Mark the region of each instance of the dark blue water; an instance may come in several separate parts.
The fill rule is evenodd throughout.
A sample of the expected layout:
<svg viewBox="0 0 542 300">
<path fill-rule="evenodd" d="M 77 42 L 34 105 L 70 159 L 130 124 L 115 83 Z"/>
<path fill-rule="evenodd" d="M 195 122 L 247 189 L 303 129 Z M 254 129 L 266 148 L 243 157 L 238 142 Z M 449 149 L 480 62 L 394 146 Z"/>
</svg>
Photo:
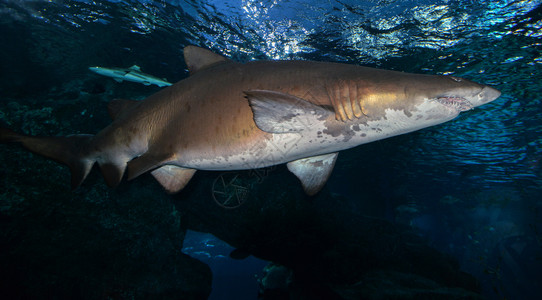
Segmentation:
<svg viewBox="0 0 542 300">
<path fill-rule="evenodd" d="M 213 291 L 209 299 L 219 300 L 222 299 L 255 299 L 259 289 L 258 279 L 262 277 L 262 270 L 269 263 L 263 260 L 260 260 L 251 256 L 243 260 L 236 260 L 229 257 L 229 254 L 235 249 L 224 242 L 209 234 L 200 233 L 192 231 L 189 231 L 185 239 L 185 243 L 183 248 L 183 252 L 208 264 L 213 271 Z"/>
<path fill-rule="evenodd" d="M 182 58 L 182 47 L 193 44 L 210 49 L 235 60 L 272 59 L 305 59 L 344 62 L 417 73 L 451 74 L 494 86 L 503 92 L 497 101 L 463 114 L 454 121 L 406 135 L 352 149 L 341 154 L 328 185 L 331 191 L 359 202 L 365 214 L 413 226 L 437 248 L 456 257 L 464 270 L 474 275 L 482 282 L 484 295 L 491 299 L 533 299 L 542 293 L 538 284 L 542 279 L 542 37 L 542 7 L 540 1 L 352 1 L 223 0 L 201 1 L 40 1 L 0 0 L 0 100 L 3 104 L 0 117 L 6 125 L 36 134 L 65 134 L 79 132 L 95 132 L 108 124 L 103 103 L 113 98 L 142 99 L 159 89 L 131 83 L 118 83 L 105 78 L 96 85 L 97 75 L 88 72 L 88 66 L 110 66 L 127 67 L 137 64 L 146 72 L 173 82 L 189 76 Z M 213 299 L 254 299 L 258 288 L 254 276 L 264 264 L 258 260 L 234 261 L 226 257 L 231 249 L 210 237 L 196 235 L 185 241 L 184 252 L 210 264 L 215 271 Z M 75 110 L 81 116 L 69 125 L 71 132 L 57 132 L 60 125 L 48 122 L 52 114 L 57 118 Z M 11 117 L 10 103 L 51 109 L 36 110 L 17 118 Z M 95 106 L 82 105 L 86 95 L 103 94 L 103 102 Z M 232 281 L 238 282 L 233 291 L 245 286 L 247 290 L 225 296 Z M 42 132 L 31 132 L 38 122 Z"/>
</svg>

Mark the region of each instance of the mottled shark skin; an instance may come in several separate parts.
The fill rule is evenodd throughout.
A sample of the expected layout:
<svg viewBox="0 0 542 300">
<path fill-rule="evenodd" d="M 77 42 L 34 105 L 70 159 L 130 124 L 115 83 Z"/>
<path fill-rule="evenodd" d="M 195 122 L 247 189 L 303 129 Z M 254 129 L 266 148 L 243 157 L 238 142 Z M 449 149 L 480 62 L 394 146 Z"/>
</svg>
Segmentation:
<svg viewBox="0 0 542 300">
<path fill-rule="evenodd" d="M 81 184 L 96 161 L 110 187 L 117 185 L 126 173 L 129 180 L 149 171 L 168 192 L 174 193 L 182 189 L 197 170 L 237 170 L 257 168 L 287 163 L 288 169 L 299 178 L 307 194 L 313 195 L 323 187 L 333 168 L 339 151 L 374 141 L 410 132 L 451 120 L 462 112 L 492 101 L 500 96 L 500 92 L 488 86 L 451 76 L 412 74 L 337 63 L 305 61 L 260 61 L 237 63 L 204 49 L 188 45 L 183 51 L 191 76 L 152 95 L 143 101 L 115 100 L 110 103 L 109 111 L 114 120 L 110 125 L 95 135 L 77 135 L 65 137 L 36 137 L 19 134 L 7 129 L 0 129 L 0 142 L 18 142 L 31 151 L 68 165 L 72 173 L 72 184 L 74 188 Z"/>
</svg>

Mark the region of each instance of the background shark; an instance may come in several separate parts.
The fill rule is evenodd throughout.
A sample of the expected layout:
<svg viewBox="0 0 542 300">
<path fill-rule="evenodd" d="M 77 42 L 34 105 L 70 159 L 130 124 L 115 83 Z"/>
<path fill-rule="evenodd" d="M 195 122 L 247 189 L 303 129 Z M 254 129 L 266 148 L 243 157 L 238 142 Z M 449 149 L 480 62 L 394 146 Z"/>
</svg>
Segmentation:
<svg viewBox="0 0 542 300">
<path fill-rule="evenodd" d="M 22 135 L 7 129 L 0 129 L 0 142 L 18 142 L 31 151 L 68 165 L 72 173 L 72 187 L 78 187 L 97 161 L 109 186 L 115 186 L 120 182 L 126 170 L 129 180 L 149 171 L 168 192 L 177 192 L 185 186 L 197 170 L 233 170 L 257 168 L 287 163 L 288 169 L 300 179 L 306 194 L 313 195 L 322 188 L 332 171 L 338 151 L 449 121 L 465 111 L 492 101 L 500 96 L 500 92 L 490 87 L 457 77 L 413 74 L 335 63 L 303 61 L 258 61 L 242 64 L 231 61 L 210 51 L 189 45 L 183 51 L 191 76 L 141 101 L 113 100 L 108 109 L 115 122 L 95 135 L 76 135 L 64 137 L 38 137 Z"/>
<path fill-rule="evenodd" d="M 146 85 L 156 85 L 160 87 L 168 86 L 173 85 L 166 80 L 141 72 L 140 66 L 134 65 L 129 68 L 117 68 L 93 67 L 89 67 L 89 70 L 98 74 L 105 76 L 110 77 L 116 80 L 117 82 L 128 81 L 139 83 Z"/>
</svg>

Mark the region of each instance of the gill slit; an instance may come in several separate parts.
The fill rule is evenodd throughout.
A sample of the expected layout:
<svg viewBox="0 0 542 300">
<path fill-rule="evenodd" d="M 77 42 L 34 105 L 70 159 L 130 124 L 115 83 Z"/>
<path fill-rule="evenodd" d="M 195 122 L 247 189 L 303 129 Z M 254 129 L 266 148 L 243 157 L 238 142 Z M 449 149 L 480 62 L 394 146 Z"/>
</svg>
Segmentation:
<svg viewBox="0 0 542 300">
<path fill-rule="evenodd" d="M 358 84 L 355 80 L 347 80 L 337 79 L 339 80 L 334 80 L 330 83 L 326 84 L 326 90 L 330 102 L 335 111 L 336 119 L 343 122 L 364 116 L 368 117 L 367 111 L 363 104 L 364 104 L 363 94 Z"/>
</svg>

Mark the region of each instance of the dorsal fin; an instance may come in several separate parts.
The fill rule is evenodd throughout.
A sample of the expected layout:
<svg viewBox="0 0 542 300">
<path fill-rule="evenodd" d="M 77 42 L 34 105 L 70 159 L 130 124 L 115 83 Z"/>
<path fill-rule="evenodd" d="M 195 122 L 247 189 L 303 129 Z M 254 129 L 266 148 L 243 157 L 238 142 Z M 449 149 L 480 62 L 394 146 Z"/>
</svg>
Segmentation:
<svg viewBox="0 0 542 300">
<path fill-rule="evenodd" d="M 187 46 L 183 50 L 185 62 L 187 65 L 191 75 L 192 75 L 201 70 L 217 64 L 226 62 L 231 61 L 224 57 L 209 50 L 191 45 Z"/>
<path fill-rule="evenodd" d="M 141 71 L 141 68 L 139 66 L 135 65 L 131 66 L 129 69 L 136 71 Z"/>
<path fill-rule="evenodd" d="M 135 100 L 121 99 L 114 99 L 108 103 L 108 111 L 110 116 L 113 120 L 117 119 L 119 115 L 120 115 L 124 112 L 129 110 L 141 102 Z"/>
</svg>

